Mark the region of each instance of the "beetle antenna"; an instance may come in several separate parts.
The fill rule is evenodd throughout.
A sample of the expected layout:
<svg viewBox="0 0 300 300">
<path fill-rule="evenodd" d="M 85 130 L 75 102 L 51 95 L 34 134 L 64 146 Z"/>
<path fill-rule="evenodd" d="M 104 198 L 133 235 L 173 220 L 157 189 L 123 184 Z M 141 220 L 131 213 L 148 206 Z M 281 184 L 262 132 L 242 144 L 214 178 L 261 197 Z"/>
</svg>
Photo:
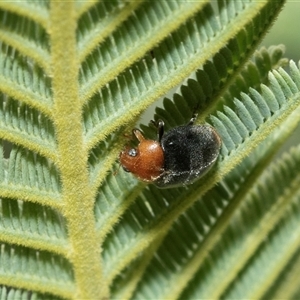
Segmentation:
<svg viewBox="0 0 300 300">
<path fill-rule="evenodd" d="M 193 125 L 195 122 L 198 116 L 198 113 L 194 112 L 190 120 L 187 125 Z"/>
<path fill-rule="evenodd" d="M 158 141 L 161 142 L 162 137 L 164 133 L 164 122 L 162 120 L 158 120 L 157 125 L 157 129 Z"/>
<path fill-rule="evenodd" d="M 197 112 L 199 108 L 200 104 L 199 102 L 194 108 L 193 111 L 192 116 L 187 125 L 193 125 L 195 122 L 198 116 L 198 112 Z"/>
<path fill-rule="evenodd" d="M 158 121 L 151 120 L 150 122 L 157 128 L 157 132 L 158 142 L 161 142 L 162 137 L 164 133 L 164 123 L 163 121 L 159 119 Z"/>
</svg>

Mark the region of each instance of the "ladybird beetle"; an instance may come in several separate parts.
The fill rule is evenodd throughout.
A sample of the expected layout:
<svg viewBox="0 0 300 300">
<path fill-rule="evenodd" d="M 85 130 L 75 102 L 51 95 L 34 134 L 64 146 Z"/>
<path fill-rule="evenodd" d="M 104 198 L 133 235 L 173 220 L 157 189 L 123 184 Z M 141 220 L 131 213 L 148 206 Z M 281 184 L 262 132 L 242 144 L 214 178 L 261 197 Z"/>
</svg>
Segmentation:
<svg viewBox="0 0 300 300">
<path fill-rule="evenodd" d="M 124 170 L 133 174 L 139 179 L 146 182 L 153 183 L 160 188 L 167 188 L 191 184 L 209 171 L 216 161 L 219 154 L 221 144 L 221 140 L 214 128 L 208 125 L 193 125 L 196 117 L 196 114 L 187 125 L 179 126 L 172 129 L 164 134 L 164 122 L 160 120 L 156 122 L 152 121 L 157 127 L 158 141 L 146 139 L 140 130 L 133 128 L 133 134 L 139 141 L 137 148 L 126 147 L 119 155 L 120 162 Z"/>
</svg>

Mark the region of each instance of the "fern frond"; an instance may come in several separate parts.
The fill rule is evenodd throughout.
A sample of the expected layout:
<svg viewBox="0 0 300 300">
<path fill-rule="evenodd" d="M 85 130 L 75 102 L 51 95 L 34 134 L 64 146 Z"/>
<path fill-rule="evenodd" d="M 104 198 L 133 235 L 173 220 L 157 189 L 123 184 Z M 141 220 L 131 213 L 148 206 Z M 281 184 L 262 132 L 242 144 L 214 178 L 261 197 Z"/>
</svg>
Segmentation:
<svg viewBox="0 0 300 300">
<path fill-rule="evenodd" d="M 231 111 L 239 123 L 229 125 L 236 128 L 236 132 L 228 130 L 228 125 L 222 116 L 220 119 L 214 116 L 213 121 L 223 141 L 222 152 L 224 156 L 219 162 L 216 171 L 209 174 L 211 175 L 202 179 L 195 189 L 175 189 L 167 192 L 159 191 L 160 197 L 157 196 L 158 192 L 156 188 L 152 187 L 145 189 L 130 210 L 130 215 L 137 205 L 143 208 L 142 215 L 139 211 L 135 216 L 139 215 L 144 219 L 143 223 L 139 223 L 139 231 L 142 235 L 137 235 L 135 221 L 131 219 L 127 219 L 127 212 L 121 221 L 116 227 L 114 234 L 109 235 L 106 242 L 112 245 L 105 244 L 108 252 L 106 257 L 107 269 L 111 269 L 112 274 L 118 273 L 123 264 L 126 265 L 131 261 L 136 254 L 142 251 L 157 238 L 156 232 L 167 232 L 175 219 L 197 199 L 207 191 L 226 174 L 228 174 L 233 167 L 237 165 L 254 150 L 263 139 L 264 139 L 290 116 L 293 111 L 299 108 L 299 91 L 290 98 L 286 95 L 285 104 L 279 105 L 281 100 L 280 94 L 277 99 L 270 89 L 265 86 L 258 102 L 254 102 L 250 97 L 246 99 L 249 102 L 247 107 L 240 101 L 236 101 L 237 105 L 237 114 Z M 258 108 L 256 103 L 265 103 L 268 108 L 269 95 L 272 95 L 272 101 L 278 102 L 278 109 L 275 115 L 270 109 L 270 117 L 264 116 L 263 123 L 258 125 L 252 120 L 248 109 L 253 109 Z M 236 136 L 241 138 L 244 143 L 233 143 Z M 119 233 L 119 228 L 128 228 L 126 236 L 122 230 Z M 118 260 L 118 252 L 122 253 L 122 260 Z M 242 132 L 240 128 L 248 135 L 241 136 Z M 272 75 L 270 81 L 277 80 Z M 109 257 L 113 257 L 113 261 L 109 262 Z M 292 62 L 291 68 L 296 68 Z M 289 77 L 288 81 L 294 81 Z M 109 253 L 113 250 L 113 256 Z M 120 242 L 125 239 L 126 243 Z M 272 85 L 277 85 L 274 81 Z M 291 125 L 290 130 L 294 129 Z M 249 153 L 245 152 L 246 148 Z M 103 254 L 105 255 L 106 249 Z"/>
<path fill-rule="evenodd" d="M 117 28 L 141 5 L 142 1 L 127 2 L 120 1 L 112 2 L 104 2 L 100 1 L 90 9 L 86 11 L 80 18 L 78 22 L 78 42 L 79 58 L 81 62 L 85 60 L 88 55 L 96 48 Z"/>
<path fill-rule="evenodd" d="M 145 56 L 144 60 L 138 62 L 100 90 L 94 95 L 85 108 L 84 119 L 86 120 L 92 116 L 97 119 L 97 126 L 89 127 L 90 121 L 85 123 L 87 133 L 86 136 L 86 142 L 90 149 L 99 142 L 112 131 L 117 129 L 120 125 L 131 120 L 156 99 L 163 95 L 171 88 L 178 84 L 195 69 L 196 65 L 200 65 L 221 49 L 216 46 L 221 42 L 218 38 L 219 35 L 226 39 L 221 28 L 221 24 L 218 23 L 217 17 L 209 6 L 207 6 L 197 14 L 189 21 L 168 37 L 167 40 L 154 49 L 154 59 L 149 55 Z M 255 15 L 253 6 L 247 10 L 242 10 L 237 12 L 242 27 L 246 26 L 244 14 L 250 14 L 253 8 L 253 17 L 259 24 L 263 15 Z M 82 75 L 87 79 L 96 73 L 94 72 L 96 60 L 90 67 L 86 65 L 86 75 Z M 238 46 L 232 45 L 237 48 L 235 55 L 242 55 L 241 52 L 247 50 L 248 42 Z M 270 11 L 266 2 L 264 7 L 265 13 L 277 14 L 277 9 L 276 5 Z M 200 49 L 209 41 L 211 46 L 216 45 L 214 50 L 208 49 L 204 52 Z M 89 91 L 97 90 L 106 83 L 93 87 L 89 87 Z M 241 25 L 237 24 L 231 34 L 237 34 L 236 30 Z M 108 76 L 108 72 L 100 77 L 105 80 Z M 227 40 L 221 41 L 224 43 L 231 41 L 231 36 Z M 169 48 L 169 56 L 164 55 Z M 261 2 L 254 5 L 263 5 Z M 82 89 L 86 85 L 83 82 Z M 84 99 L 88 96 L 80 96 Z M 244 33 L 244 28 L 240 30 Z"/>
<path fill-rule="evenodd" d="M 158 1 L 151 3 L 145 1 L 121 26 L 112 29 L 106 28 L 109 31 L 115 30 L 94 52 L 83 61 L 80 76 L 80 82 L 82 83 L 81 92 L 82 100 L 85 102 L 98 90 L 131 65 L 135 61 L 143 56 L 159 43 L 164 38 L 204 6 L 207 1 L 195 1 L 197 2 L 182 1 L 162 2 Z M 201 17 L 207 19 L 207 17 L 202 12 Z M 137 1 L 135 5 L 139 4 Z"/>
<path fill-rule="evenodd" d="M 215 268 L 215 272 L 226 272 L 225 280 L 220 283 L 216 287 L 215 282 L 206 281 L 206 287 L 200 287 L 202 295 L 199 294 L 195 297 L 206 297 L 203 295 L 208 295 L 217 297 L 222 295 L 226 297 L 240 297 L 240 287 L 242 286 L 243 292 L 246 297 L 263 297 L 264 293 L 270 288 L 270 284 L 275 277 L 280 275 L 281 270 L 293 256 L 299 247 L 299 234 L 294 234 L 298 225 L 299 227 L 299 197 L 298 180 L 297 171 L 299 159 L 299 147 L 298 147 L 282 158 L 280 162 L 276 163 L 259 178 L 244 201 L 242 208 L 231 221 L 231 225 L 228 230 L 224 235 L 220 244 L 214 250 L 215 263 L 217 264 L 221 261 L 222 266 Z M 228 243 L 228 241 L 233 242 L 234 247 L 228 249 L 222 253 L 217 249 L 222 249 L 222 243 Z M 254 214 L 248 215 L 245 211 L 253 208 Z M 238 289 L 235 288 L 235 280 L 240 283 Z M 247 268 L 250 259 L 255 261 Z M 272 186 L 272 189 L 266 189 L 266 186 Z M 242 275 L 238 272 L 243 268 Z M 245 238 L 241 238 L 242 231 Z M 251 274 L 255 273 L 255 279 Z M 235 257 L 239 257 L 238 261 Z M 230 263 L 234 260 L 234 264 Z"/>
<path fill-rule="evenodd" d="M 250 298 L 280 294 L 283 290 L 273 288 L 281 272 L 294 274 L 287 264 L 298 257 L 298 235 L 283 236 L 285 231 L 290 232 L 297 226 L 298 208 L 291 212 L 291 207 L 297 207 L 298 191 L 297 169 L 300 151 L 294 150 L 270 168 L 272 158 L 299 122 L 300 88 L 300 68 L 291 62 L 289 71 L 281 69 L 285 64 L 282 46 L 259 50 L 249 59 L 285 1 L 218 1 L 218 6 L 206 1 L 60 1 L 34 2 L 23 1 L 19 6 L 8 2 L 0 2 L 0 137 L 1 141 L 0 170 L 0 290 L 3 297 L 29 297 L 45 299 L 152 298 L 208 296 L 237 297 L 239 288 L 245 288 Z M 222 149 L 216 166 L 210 173 L 191 186 L 164 190 L 137 180 L 117 167 L 116 160 L 124 142 L 123 134 L 129 131 L 145 109 L 180 84 L 178 91 L 171 100 L 166 97 L 161 108 L 157 108 L 155 118 L 163 118 L 168 129 L 188 121 L 196 107 L 199 111 L 199 121 L 212 123 L 222 138 Z M 264 260 L 269 250 L 279 266 L 262 264 L 265 268 L 264 288 L 251 278 L 251 271 L 259 272 L 258 262 Z M 222 269 L 223 257 L 229 276 L 216 289 L 212 289 Z M 251 291 L 239 280 L 239 276 L 257 287 Z M 142 125 L 146 137 L 155 136 L 154 130 Z M 260 195 L 274 199 L 261 205 Z M 239 262 L 233 261 L 234 253 L 244 255 Z M 290 246 L 287 252 L 278 242 L 283 241 Z M 210 257 L 217 261 L 215 266 L 210 265 Z M 258 211 L 250 226 L 251 214 Z M 239 241 L 235 238 L 241 233 L 245 233 Z M 279 182 L 273 190 L 266 188 Z M 277 250 L 283 254 L 281 258 L 275 255 Z M 270 236 L 270 244 L 262 241 Z M 232 262 L 232 271 L 227 263 Z M 291 169 L 289 176 L 283 175 Z"/>
<path fill-rule="evenodd" d="M 219 298 L 221 294 L 214 294 L 216 286 L 220 286 L 220 278 L 226 278 L 235 264 L 239 265 L 239 260 L 236 260 L 237 255 L 233 255 L 233 261 L 228 263 L 229 270 L 223 270 L 224 265 L 220 265 L 220 271 L 227 275 L 209 275 L 210 252 L 218 252 L 222 249 L 228 249 L 228 245 L 235 244 L 230 241 L 226 244 L 219 242 L 231 221 L 233 228 L 248 228 L 250 224 L 239 226 L 232 220 L 234 215 L 240 211 L 239 207 L 243 205 L 251 190 L 256 190 L 255 185 L 270 187 L 276 185 L 271 182 L 266 183 L 260 178 L 267 173 L 269 177 L 277 173 L 267 168 L 279 148 L 290 133 L 297 125 L 299 118 L 299 112 L 297 117 L 293 115 L 273 134 L 248 157 L 217 186 L 194 204 L 186 213 L 182 214 L 172 227 L 159 250 L 153 258 L 145 272 L 145 276 L 137 287 L 134 296 L 138 298 L 142 295 L 152 298 L 163 298 L 167 297 L 177 298 L 184 288 L 183 298 L 202 298 L 214 296 Z M 290 182 L 295 175 L 292 171 L 283 183 L 276 175 L 273 179 L 282 182 L 275 191 L 275 193 L 282 193 L 286 182 Z M 294 161 L 294 155 L 299 156 L 299 150 L 291 152 L 290 163 L 284 166 L 283 176 L 289 170 L 291 162 Z M 259 194 L 254 199 L 260 202 L 275 198 L 274 196 Z M 130 284 L 130 278 L 126 272 L 122 272 L 123 285 Z M 246 206 L 245 213 L 248 217 L 248 222 L 252 223 L 253 216 L 248 212 L 255 210 Z M 256 240 L 258 235 L 268 234 L 268 232 L 261 233 L 261 226 L 258 233 L 252 233 Z M 113 298 L 118 298 L 123 288 L 119 288 Z M 190 294 L 190 288 L 198 290 L 199 294 Z M 272 228 L 269 220 L 266 222 L 267 228 Z M 263 211 L 268 212 L 268 206 L 264 205 Z M 239 277 L 235 277 L 236 282 L 240 287 Z M 135 263 L 131 263 L 129 267 L 135 269 Z M 282 211 L 281 207 L 276 206 L 278 213 Z M 245 252 L 243 247 L 240 251 L 242 257 Z M 268 192 L 274 193 L 273 189 L 264 189 Z M 219 254 L 216 254 L 214 260 L 218 260 Z M 294 167 L 294 173 L 298 167 L 297 163 Z M 267 214 L 273 216 L 274 210 Z M 246 234 L 238 233 L 240 238 Z M 194 279 L 190 286 L 189 282 L 193 277 Z M 287 198 L 285 204 L 291 203 Z M 269 282 L 272 283 L 272 278 L 268 277 Z M 208 280 L 212 281 L 207 288 Z M 253 241 L 245 249 L 253 245 Z M 289 253 L 290 247 L 285 247 Z M 132 221 L 127 223 L 134 226 Z M 277 168 L 277 163 L 272 167 Z M 260 287 L 266 287 L 263 283 Z M 232 235 L 228 233 L 230 239 Z M 237 276 L 237 272 L 232 272 Z M 215 270 L 215 264 L 212 269 Z"/>
<path fill-rule="evenodd" d="M 46 28 L 48 27 L 48 18 L 49 12 L 48 14 L 49 6 L 49 1 L 42 1 L 34 2 L 34 5 L 32 2 L 28 1 L 23 1 L 19 3 L 11 2 L 6 2 L 2 1 L 0 4 L 0 8 L 1 10 L 10 12 L 14 14 L 18 14 L 20 17 L 24 17 L 30 19 Z"/>
<path fill-rule="evenodd" d="M 66 257 L 68 250 L 67 236 L 64 217 L 55 210 L 28 202 L 27 202 L 5 198 L 1 200 L 1 219 L 0 226 L 1 230 L 0 235 L 1 241 L 9 243 L 22 245 L 26 247 L 30 247 L 37 250 L 44 250 L 56 253 Z"/>
<path fill-rule="evenodd" d="M 36 251 L 23 247 L 15 247 L 8 244 L 1 243 L 0 272 L 0 279 L 3 284 L 13 286 L 17 285 L 21 288 L 25 288 L 61 296 L 68 298 L 72 297 L 73 291 L 74 290 L 73 275 L 68 261 L 49 253 L 40 251 Z"/>
<path fill-rule="evenodd" d="M 2 106 L 0 108 L 0 123 L 1 121 L 0 137 L 5 140 L 22 146 L 48 157 L 54 161 L 57 161 L 56 152 L 56 145 L 53 125 L 50 120 L 36 110 L 31 108 L 26 105 L 8 97 L 0 94 Z"/>
<path fill-rule="evenodd" d="M 34 299 L 40 299 L 44 297 L 45 297 L 49 300 L 57 300 L 57 297 L 50 294 L 46 294 L 38 293 L 22 289 L 9 288 L 5 286 L 1 286 L 0 289 L 0 294 L 3 299 L 9 298 L 14 299 L 27 299 L 31 297 Z"/>
<path fill-rule="evenodd" d="M 0 18 L 2 21 L 2 27 L 0 30 L 0 37 L 3 43 L 10 46 L 11 48 L 15 49 L 21 54 L 27 57 L 29 57 L 45 70 L 48 72 L 50 72 L 49 64 L 48 63 L 50 58 L 49 53 L 49 42 L 47 37 L 46 28 L 43 27 L 35 22 L 30 18 L 24 16 L 22 17 L 16 14 L 6 11 L 0 11 Z M 16 24 L 20 24 L 17 27 Z"/>
<path fill-rule="evenodd" d="M 1 197 L 5 197 L 17 199 L 25 199 L 28 201 L 37 202 L 44 205 L 50 205 L 58 208 L 62 206 L 60 193 L 61 187 L 59 174 L 52 162 L 28 150 L 15 146 L 11 150 L 9 159 L 6 160 L 3 156 L 3 148 L 0 158 L 2 167 L 1 172 L 0 193 Z"/>
<path fill-rule="evenodd" d="M 34 61 L 24 57 L 12 48 L 8 46 L 3 46 L 1 50 L 0 63 L 0 85 L 1 91 L 12 98 L 29 105 L 34 108 L 38 109 L 50 118 L 52 114 L 52 99 L 51 82 L 50 77 L 46 76 L 42 69 L 34 63 Z"/>
<path fill-rule="evenodd" d="M 173 99 L 164 98 L 164 108 L 156 108 L 155 115 L 155 120 L 161 119 L 164 120 L 165 128 L 169 129 L 181 124 L 183 124 L 189 120 L 195 109 L 195 107 L 199 107 L 199 117 L 196 123 L 202 123 L 209 117 L 212 112 L 225 110 L 229 114 L 230 118 L 235 118 L 230 113 L 228 108 L 233 108 L 233 101 L 234 97 L 239 97 L 240 92 L 249 93 L 249 88 L 259 90 L 261 82 L 268 85 L 268 74 L 271 70 L 287 64 L 286 59 L 282 58 L 284 49 L 281 45 L 277 47 L 271 47 L 268 49 L 262 48 L 254 54 L 253 59 L 246 64 L 241 72 L 233 67 L 237 62 L 233 63 L 235 55 L 234 49 L 224 48 L 216 56 L 217 58 L 212 62 L 208 61 L 203 67 L 203 70 L 197 70 L 195 74 L 195 79 L 192 78 L 188 79 L 187 83 L 181 86 L 179 91 L 173 95 Z M 229 61 L 222 72 L 218 63 L 220 60 Z M 226 77 L 216 76 L 217 72 L 221 73 L 225 71 L 226 66 L 228 74 Z M 143 130 L 150 136 L 154 137 L 153 133 L 146 127 L 142 125 Z M 226 103 L 226 107 L 224 109 L 224 103 Z"/>
<path fill-rule="evenodd" d="M 285 269 L 281 271 L 281 275 L 276 278 L 278 279 L 274 280 L 274 281 L 273 285 L 265 295 L 264 296 L 266 300 L 269 297 L 278 298 L 278 299 L 286 297 L 291 298 L 298 298 L 299 292 L 299 288 L 297 284 L 297 276 L 299 269 L 299 253 L 296 253 L 292 259 L 285 265 Z"/>
</svg>

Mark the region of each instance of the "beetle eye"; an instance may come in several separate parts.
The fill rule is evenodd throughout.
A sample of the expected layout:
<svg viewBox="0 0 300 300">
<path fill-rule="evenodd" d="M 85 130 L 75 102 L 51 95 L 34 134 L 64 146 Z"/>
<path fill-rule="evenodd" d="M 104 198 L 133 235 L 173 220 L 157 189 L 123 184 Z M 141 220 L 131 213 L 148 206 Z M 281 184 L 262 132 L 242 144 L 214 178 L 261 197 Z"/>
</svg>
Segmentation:
<svg viewBox="0 0 300 300">
<path fill-rule="evenodd" d="M 133 157 L 137 156 L 137 150 L 133 148 L 129 150 L 128 151 L 128 155 Z"/>
</svg>

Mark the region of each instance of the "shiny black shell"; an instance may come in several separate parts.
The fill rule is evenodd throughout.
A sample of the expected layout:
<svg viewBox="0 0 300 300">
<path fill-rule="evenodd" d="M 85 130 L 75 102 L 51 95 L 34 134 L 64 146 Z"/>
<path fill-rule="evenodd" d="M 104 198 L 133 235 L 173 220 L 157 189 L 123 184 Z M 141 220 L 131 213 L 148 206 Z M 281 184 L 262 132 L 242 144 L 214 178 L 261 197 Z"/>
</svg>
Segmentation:
<svg viewBox="0 0 300 300">
<path fill-rule="evenodd" d="M 175 127 L 163 135 L 160 142 L 164 152 L 164 171 L 153 183 L 161 188 L 167 188 L 191 184 L 192 183 L 207 173 L 216 161 L 220 151 L 221 141 L 214 128 L 208 125 L 185 125 L 183 126 Z"/>
</svg>

